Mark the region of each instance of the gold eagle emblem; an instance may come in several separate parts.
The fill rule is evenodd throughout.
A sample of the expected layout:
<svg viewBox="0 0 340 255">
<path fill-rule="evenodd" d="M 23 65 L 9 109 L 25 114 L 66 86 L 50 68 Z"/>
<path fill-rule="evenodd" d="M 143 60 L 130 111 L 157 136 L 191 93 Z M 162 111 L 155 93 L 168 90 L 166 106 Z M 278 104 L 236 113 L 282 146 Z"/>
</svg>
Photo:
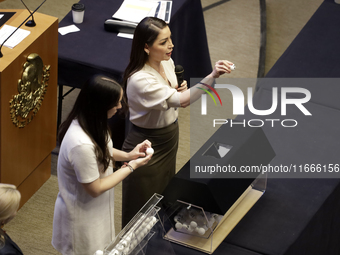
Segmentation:
<svg viewBox="0 0 340 255">
<path fill-rule="evenodd" d="M 31 53 L 27 58 L 27 62 L 23 66 L 23 71 L 21 79 L 18 80 L 18 94 L 13 96 L 13 99 L 10 100 L 10 113 L 13 124 L 20 128 L 26 127 L 25 126 L 30 123 L 41 107 L 44 96 L 47 90 L 50 71 L 50 66 L 45 66 L 44 68 L 43 62 L 39 55 L 35 53 Z"/>
</svg>

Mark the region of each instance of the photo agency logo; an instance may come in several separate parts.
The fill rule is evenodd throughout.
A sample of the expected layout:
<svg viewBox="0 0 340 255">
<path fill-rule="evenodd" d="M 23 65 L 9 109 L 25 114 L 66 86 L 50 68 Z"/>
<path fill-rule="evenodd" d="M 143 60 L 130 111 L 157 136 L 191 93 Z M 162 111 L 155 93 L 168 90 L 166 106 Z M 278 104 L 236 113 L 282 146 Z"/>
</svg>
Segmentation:
<svg viewBox="0 0 340 255">
<path fill-rule="evenodd" d="M 296 127 L 298 124 L 298 120 L 291 118 L 287 118 L 287 106 L 297 107 L 304 116 L 310 116 L 312 115 L 304 105 L 311 99 L 311 94 L 309 90 L 299 87 L 271 87 L 271 106 L 265 109 L 258 109 L 254 106 L 253 93 L 253 87 L 247 87 L 247 96 L 246 107 L 245 104 L 245 96 L 242 90 L 238 86 L 230 84 L 217 84 L 213 87 L 204 83 L 199 83 L 205 87 L 196 87 L 201 90 L 207 93 L 201 95 L 201 115 L 207 115 L 208 113 L 207 101 L 208 95 L 214 101 L 215 107 L 221 107 L 223 106 L 220 94 L 222 94 L 223 90 L 228 90 L 232 96 L 232 111 L 233 115 L 237 115 L 237 119 L 215 118 L 213 120 L 213 128 L 222 125 L 230 125 L 230 127 L 238 125 L 253 127 L 261 127 L 265 125 L 269 125 L 274 128 L 276 124 L 284 127 Z M 258 118 L 244 119 L 239 118 L 246 114 L 244 112 L 248 109 L 252 116 L 263 116 Z M 271 115 L 278 110 L 280 111 L 280 118 L 272 118 Z M 221 108 L 212 110 L 215 112 L 218 111 L 224 112 Z M 216 96 L 220 103 L 220 106 L 216 101 L 214 95 Z M 279 98 L 280 100 L 280 106 L 279 103 Z"/>
</svg>

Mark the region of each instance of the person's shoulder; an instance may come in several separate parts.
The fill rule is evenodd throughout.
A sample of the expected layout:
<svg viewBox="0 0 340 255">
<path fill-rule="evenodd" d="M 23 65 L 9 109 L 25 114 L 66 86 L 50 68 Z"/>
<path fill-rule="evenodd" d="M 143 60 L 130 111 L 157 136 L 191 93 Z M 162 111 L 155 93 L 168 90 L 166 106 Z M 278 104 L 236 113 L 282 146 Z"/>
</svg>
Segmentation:
<svg viewBox="0 0 340 255">
<path fill-rule="evenodd" d="M 84 144 L 93 144 L 92 140 L 90 138 L 82 128 L 79 123 L 77 119 L 76 119 L 74 120 L 73 120 L 65 136 L 64 140 L 66 140 L 71 147 Z"/>
<path fill-rule="evenodd" d="M 169 58 L 171 59 L 162 61 L 163 66 L 168 66 L 172 68 L 174 68 L 174 63 L 173 59 Z"/>
<path fill-rule="evenodd" d="M 138 77 L 146 75 L 154 75 L 155 71 L 153 68 L 146 64 L 145 64 L 140 70 L 136 72 L 132 75 L 131 74 L 131 78 Z"/>
<path fill-rule="evenodd" d="M 77 119 L 74 119 L 71 123 L 67 131 L 67 132 L 72 133 L 79 133 L 77 134 L 85 133 L 79 123 Z"/>
<path fill-rule="evenodd" d="M 143 68 L 132 75 L 131 76 L 128 80 L 128 85 L 139 86 L 137 85 L 143 86 L 143 83 L 146 82 L 151 79 L 156 79 L 156 74 L 154 69 L 147 65 L 143 65 L 145 66 Z"/>
</svg>

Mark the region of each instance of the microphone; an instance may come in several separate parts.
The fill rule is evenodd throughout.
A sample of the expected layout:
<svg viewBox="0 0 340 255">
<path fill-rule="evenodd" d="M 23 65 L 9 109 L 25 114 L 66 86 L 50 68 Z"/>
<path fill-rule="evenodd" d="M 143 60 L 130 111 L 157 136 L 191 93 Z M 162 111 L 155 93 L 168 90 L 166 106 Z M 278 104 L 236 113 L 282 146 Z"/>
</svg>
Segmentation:
<svg viewBox="0 0 340 255">
<path fill-rule="evenodd" d="M 34 20 L 34 18 L 31 11 L 29 9 L 23 1 L 24 0 L 20 0 L 22 3 L 26 8 L 31 15 L 32 16 L 32 20 L 29 20 L 25 25 L 29 27 L 33 27 L 37 25 L 36 24 Z"/>
<path fill-rule="evenodd" d="M 184 68 L 180 65 L 176 65 L 175 68 L 175 73 L 177 77 L 178 84 L 179 88 L 183 82 L 184 78 L 183 79 L 184 72 Z"/>
<path fill-rule="evenodd" d="M 33 19 L 33 14 L 47 1 L 45 0 L 32 12 L 28 11 L 30 12 L 30 15 L 15 29 L 13 33 L 8 36 L 1 45 L 0 48 L 0 58 L 4 57 L 3 56 L 2 52 L 1 51 L 2 48 L 5 43 L 19 28 L 32 16 Z"/>
</svg>

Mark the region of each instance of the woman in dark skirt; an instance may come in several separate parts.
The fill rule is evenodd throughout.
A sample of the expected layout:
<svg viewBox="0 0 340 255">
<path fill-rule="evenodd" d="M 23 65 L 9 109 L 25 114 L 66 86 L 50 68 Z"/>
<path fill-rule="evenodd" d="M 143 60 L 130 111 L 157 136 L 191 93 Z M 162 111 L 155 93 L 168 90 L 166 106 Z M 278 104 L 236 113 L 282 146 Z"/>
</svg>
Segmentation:
<svg viewBox="0 0 340 255">
<path fill-rule="evenodd" d="M 171 32 L 167 24 L 161 19 L 146 16 L 135 29 L 129 64 L 124 72 L 124 86 L 130 114 L 130 120 L 133 125 L 127 136 L 123 145 L 123 150 L 128 151 L 141 141 L 148 139 L 152 144 L 154 154 L 148 165 L 135 172 L 123 181 L 122 228 L 126 225 L 155 192 L 161 194 L 175 173 L 176 167 L 176 157 L 178 146 L 178 107 L 186 107 L 199 98 L 203 92 L 195 87 L 198 86 L 206 88 L 202 84 L 211 85 L 214 79 L 225 73 L 230 73 L 233 63 L 223 60 L 216 62 L 214 70 L 196 86 L 188 89 L 186 80 L 181 84 L 177 84 L 177 79 L 174 71 L 175 66 L 171 56 L 174 46 L 171 39 Z"/>
</svg>

